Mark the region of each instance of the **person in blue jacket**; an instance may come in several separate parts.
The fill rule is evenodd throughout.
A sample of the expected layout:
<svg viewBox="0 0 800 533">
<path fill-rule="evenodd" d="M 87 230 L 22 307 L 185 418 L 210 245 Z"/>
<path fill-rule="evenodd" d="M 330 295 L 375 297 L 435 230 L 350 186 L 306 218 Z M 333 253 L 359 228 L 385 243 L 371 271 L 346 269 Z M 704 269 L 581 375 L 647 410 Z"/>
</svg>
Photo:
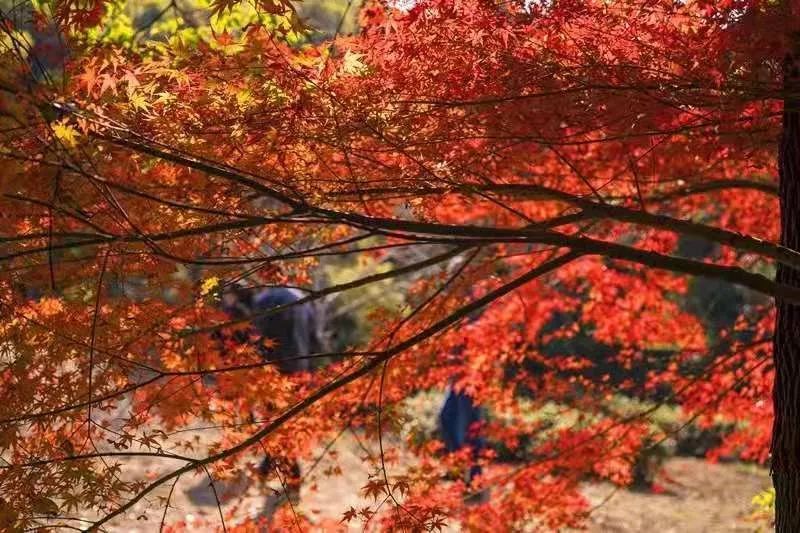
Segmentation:
<svg viewBox="0 0 800 533">
<path fill-rule="evenodd" d="M 240 330 L 234 340 L 241 343 L 251 342 L 250 333 L 255 333 L 256 342 L 265 360 L 275 362 L 279 370 L 286 375 L 312 370 L 311 355 L 322 352 L 323 346 L 320 329 L 318 309 L 310 302 L 298 303 L 304 296 L 302 292 L 294 288 L 279 286 L 256 290 L 238 285 L 234 285 L 222 293 L 222 308 L 233 320 L 246 318 L 250 319 L 252 328 L 250 332 Z M 282 468 L 272 457 L 267 456 L 258 467 L 259 473 L 265 476 L 272 474 L 276 470 L 285 470 L 285 478 L 286 497 L 295 502 L 299 497 L 301 474 L 299 462 L 295 462 Z M 275 312 L 269 311 L 280 307 L 282 310 Z M 261 342 L 262 339 L 269 339 L 268 343 Z"/>
<path fill-rule="evenodd" d="M 479 427 L 483 419 L 482 411 L 468 394 L 462 391 L 457 391 L 452 386 L 448 389 L 445 401 L 439 413 L 439 423 L 441 435 L 447 451 L 452 453 L 469 446 L 476 460 L 485 446 L 485 441 L 479 433 Z M 466 480 L 469 485 L 475 477 L 481 474 L 481 467 L 475 462 L 470 468 Z"/>
<path fill-rule="evenodd" d="M 322 343 L 319 326 L 318 310 L 310 303 L 297 304 L 304 296 L 302 292 L 296 289 L 285 287 L 272 287 L 259 292 L 252 298 L 253 325 L 260 337 L 271 339 L 277 344 L 263 351 L 267 360 L 276 361 L 282 373 L 290 374 L 312 370 L 312 361 L 309 356 L 322 351 Z M 276 313 L 269 313 L 269 309 L 289 306 Z"/>
</svg>

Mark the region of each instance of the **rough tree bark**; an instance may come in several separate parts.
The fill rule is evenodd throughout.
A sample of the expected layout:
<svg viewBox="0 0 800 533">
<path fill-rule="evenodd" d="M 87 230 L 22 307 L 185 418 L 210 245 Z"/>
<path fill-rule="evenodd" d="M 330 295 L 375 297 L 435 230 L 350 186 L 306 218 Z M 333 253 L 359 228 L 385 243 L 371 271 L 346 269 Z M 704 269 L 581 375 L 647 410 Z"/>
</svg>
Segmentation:
<svg viewBox="0 0 800 533">
<path fill-rule="evenodd" d="M 776 493 L 776 532 L 781 533 L 800 533 L 800 306 L 777 299 L 777 312 L 773 352 L 775 371 L 773 398 L 775 416 L 772 440 L 772 475 Z M 780 210 L 781 214 L 781 244 L 795 250 L 800 250 L 800 55 L 796 52 L 786 58 L 784 69 L 784 87 L 785 91 L 782 133 L 778 153 Z M 778 282 L 800 287 L 800 271 L 779 263 L 776 278 Z"/>
</svg>

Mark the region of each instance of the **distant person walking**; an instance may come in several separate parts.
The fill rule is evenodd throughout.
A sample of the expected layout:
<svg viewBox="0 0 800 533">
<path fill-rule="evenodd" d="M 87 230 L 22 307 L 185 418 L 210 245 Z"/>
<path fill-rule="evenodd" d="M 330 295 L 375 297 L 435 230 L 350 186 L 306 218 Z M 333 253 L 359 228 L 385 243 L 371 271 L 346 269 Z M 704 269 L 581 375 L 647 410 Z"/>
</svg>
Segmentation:
<svg viewBox="0 0 800 533">
<path fill-rule="evenodd" d="M 309 302 L 298 304 L 304 295 L 300 290 L 281 286 L 268 288 L 257 291 L 241 286 L 235 286 L 222 293 L 222 308 L 232 320 L 250 319 L 252 328 L 250 332 L 239 330 L 232 339 L 240 344 L 250 342 L 250 333 L 255 333 L 258 340 L 258 347 L 266 361 L 275 362 L 280 370 L 287 375 L 312 369 L 311 354 L 322 352 L 323 346 L 319 310 Z M 269 312 L 277 308 L 282 308 L 279 312 Z M 266 339 L 270 342 L 260 342 Z"/>
<path fill-rule="evenodd" d="M 451 453 L 459 451 L 466 446 L 470 447 L 474 459 L 478 458 L 486 443 L 480 434 L 480 425 L 483 421 L 483 415 L 481 410 L 470 396 L 464 392 L 455 390 L 451 385 L 448 389 L 445 401 L 439 413 L 439 423 L 441 434 L 446 450 Z M 466 483 L 471 484 L 475 477 L 481 474 L 481 467 L 475 462 L 470 468 L 467 474 Z"/>
<path fill-rule="evenodd" d="M 225 291 L 222 295 L 222 309 L 233 319 L 251 319 L 252 328 L 251 332 L 255 333 L 257 345 L 266 361 L 275 362 L 279 370 L 286 375 L 312 370 L 310 355 L 323 351 L 323 345 L 320 327 L 319 312 L 315 306 L 309 302 L 297 304 L 305 296 L 300 290 L 288 287 L 271 287 L 257 291 L 237 285 Z M 295 461 L 287 469 L 283 482 L 286 489 L 286 497 L 291 501 L 299 501 L 301 471 L 299 463 Z M 262 462 L 258 469 L 261 474 L 266 476 L 280 469 L 274 458 L 267 456 Z M 234 340 L 240 343 L 252 342 L 248 331 L 240 331 Z M 277 308 L 282 309 L 273 313 L 269 311 Z"/>
<path fill-rule="evenodd" d="M 323 347 L 318 309 L 310 303 L 297 304 L 305 295 L 297 289 L 285 287 L 273 287 L 258 292 L 252 300 L 253 324 L 260 337 L 274 340 L 277 344 L 268 349 L 264 348 L 264 355 L 267 360 L 276 361 L 283 373 L 289 374 L 311 370 L 313 365 L 309 355 L 322 352 Z M 269 313 L 269 310 L 284 306 L 288 307 L 276 313 Z"/>
</svg>

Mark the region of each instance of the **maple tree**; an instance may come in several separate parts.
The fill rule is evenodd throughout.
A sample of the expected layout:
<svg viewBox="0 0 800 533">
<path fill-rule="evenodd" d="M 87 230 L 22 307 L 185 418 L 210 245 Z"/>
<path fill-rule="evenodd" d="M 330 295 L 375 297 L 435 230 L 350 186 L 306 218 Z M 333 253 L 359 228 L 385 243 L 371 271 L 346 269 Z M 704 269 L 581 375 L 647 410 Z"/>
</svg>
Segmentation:
<svg viewBox="0 0 800 533">
<path fill-rule="evenodd" d="M 195 470 L 219 480 L 250 471 L 262 452 L 289 460 L 308 459 L 345 428 L 355 427 L 382 444 L 362 509 L 341 509 L 345 519 L 387 529 L 435 529 L 451 519 L 470 529 L 581 526 L 590 509 L 578 486 L 589 475 L 630 484 L 637 454 L 668 436 L 647 421 L 660 403 L 680 404 L 687 422 L 735 424 L 716 452 L 770 464 L 776 490 L 776 530 L 800 531 L 800 368 L 800 277 L 800 223 L 799 7 L 789 0 L 570 0 L 526 3 L 479 0 L 425 0 L 403 7 L 372 2 L 362 6 L 360 32 L 312 43 L 292 3 L 259 1 L 220 24 L 240 3 L 220 0 L 205 5 L 210 17 L 194 26 L 171 22 L 160 37 L 145 40 L 101 31 L 125 2 L 55 0 L 4 14 L 0 105 L 2 132 L 0 272 L 0 458 L 0 517 L 6 530 L 42 526 L 99 529 L 166 489 L 169 495 L 153 504 L 166 514 L 174 485 Z M 214 333 L 247 326 L 224 315 L 215 301 L 216 290 L 243 279 L 251 286 L 286 284 L 305 288 L 309 302 L 376 284 L 402 286 L 403 305 L 373 304 L 368 338 L 313 357 L 334 360 L 310 374 L 282 375 L 251 346 L 222 349 Z M 474 486 L 440 480 L 448 471 L 469 469 L 469 453 L 442 457 L 440 443 L 408 434 L 407 399 L 424 390 L 442 388 L 451 380 L 496 414 L 481 431 L 512 450 L 524 447 L 525 462 L 509 467 L 481 457 L 487 468 Z M 748 302 L 723 330 L 684 305 L 694 287 L 709 278 L 742 288 Z M 21 21 L 26 16 L 40 29 L 56 23 L 70 51 L 60 73 L 41 74 Z M 341 255 L 384 264 L 379 271 L 320 287 L 311 282 L 319 265 Z M 125 460 L 154 457 L 168 469 L 147 481 L 125 477 Z M 634 411 L 613 409 L 608 400 L 621 391 L 658 402 Z M 554 425 L 530 414 L 551 404 L 578 415 L 572 423 Z M 463 495 L 491 487 L 490 503 L 466 507 Z M 389 434 L 405 436 L 414 460 L 399 460 L 402 446 L 384 439 Z M 597 345 L 608 347 L 606 360 L 625 372 L 609 372 L 594 356 Z M 687 251 L 688 239 L 710 244 L 703 252 Z M 287 527 L 304 527 L 302 516 L 286 514 Z M 199 445 L 194 435 L 210 431 L 209 441 Z M 122 424 L 109 421 L 124 408 Z"/>
</svg>

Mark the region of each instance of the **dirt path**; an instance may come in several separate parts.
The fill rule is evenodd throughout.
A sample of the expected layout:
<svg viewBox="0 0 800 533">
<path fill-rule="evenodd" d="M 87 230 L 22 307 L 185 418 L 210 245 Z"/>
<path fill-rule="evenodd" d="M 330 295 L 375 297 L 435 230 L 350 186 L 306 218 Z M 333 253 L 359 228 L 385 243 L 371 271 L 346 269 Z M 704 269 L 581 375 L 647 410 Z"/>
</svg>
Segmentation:
<svg viewBox="0 0 800 533">
<path fill-rule="evenodd" d="M 769 486 L 770 481 L 766 470 L 734 463 L 722 464 L 711 464 L 702 460 L 687 458 L 675 458 L 668 461 L 665 471 L 676 483 L 664 483 L 667 490 L 664 494 L 651 494 L 620 490 L 614 493 L 614 486 L 599 484 L 590 485 L 585 488 L 585 493 L 592 503 L 599 506 L 592 514 L 589 531 L 595 533 L 623 533 L 646 532 L 671 533 L 702 533 L 753 532 L 765 527 L 765 523 L 747 519 L 752 512 L 751 500 L 754 495 Z M 610 495 L 610 500 L 602 503 Z"/>
<path fill-rule="evenodd" d="M 676 482 L 665 482 L 666 493 L 656 494 L 617 490 L 610 484 L 588 484 L 584 490 L 591 503 L 597 507 L 592 514 L 589 531 L 593 533 L 632 533 L 636 532 L 689 533 L 755 532 L 764 525 L 749 519 L 752 496 L 770 485 L 766 470 L 738 464 L 710 464 L 699 459 L 675 458 L 666 463 L 666 474 Z M 364 454 L 353 437 L 346 433 L 333 448 L 337 460 L 326 459 L 317 466 L 317 476 L 303 487 L 300 504 L 297 509 L 315 523 L 336 524 L 351 505 L 357 508 L 365 504 L 358 493 L 368 480 L 369 468 L 364 461 Z M 184 520 L 194 532 L 218 530 L 219 516 L 214 495 L 205 476 L 198 473 L 191 477 L 185 477 L 176 485 L 166 517 L 166 524 Z M 233 482 L 218 484 L 218 493 L 224 501 L 223 510 L 231 523 L 237 518 L 256 515 L 264 510 L 266 499 L 255 487 Z M 170 489 L 164 486 L 148 503 L 139 505 L 123 519 L 117 520 L 109 530 L 117 532 L 145 532 L 158 531 L 164 510 L 164 498 Z M 166 464 L 157 469 L 158 460 L 137 460 L 126 464 L 124 474 L 153 478 L 155 474 L 177 466 Z M 321 474 L 328 468 L 337 464 L 341 467 L 341 474 L 329 477 Z M 320 531 L 331 531 L 331 526 L 315 528 Z"/>
</svg>

